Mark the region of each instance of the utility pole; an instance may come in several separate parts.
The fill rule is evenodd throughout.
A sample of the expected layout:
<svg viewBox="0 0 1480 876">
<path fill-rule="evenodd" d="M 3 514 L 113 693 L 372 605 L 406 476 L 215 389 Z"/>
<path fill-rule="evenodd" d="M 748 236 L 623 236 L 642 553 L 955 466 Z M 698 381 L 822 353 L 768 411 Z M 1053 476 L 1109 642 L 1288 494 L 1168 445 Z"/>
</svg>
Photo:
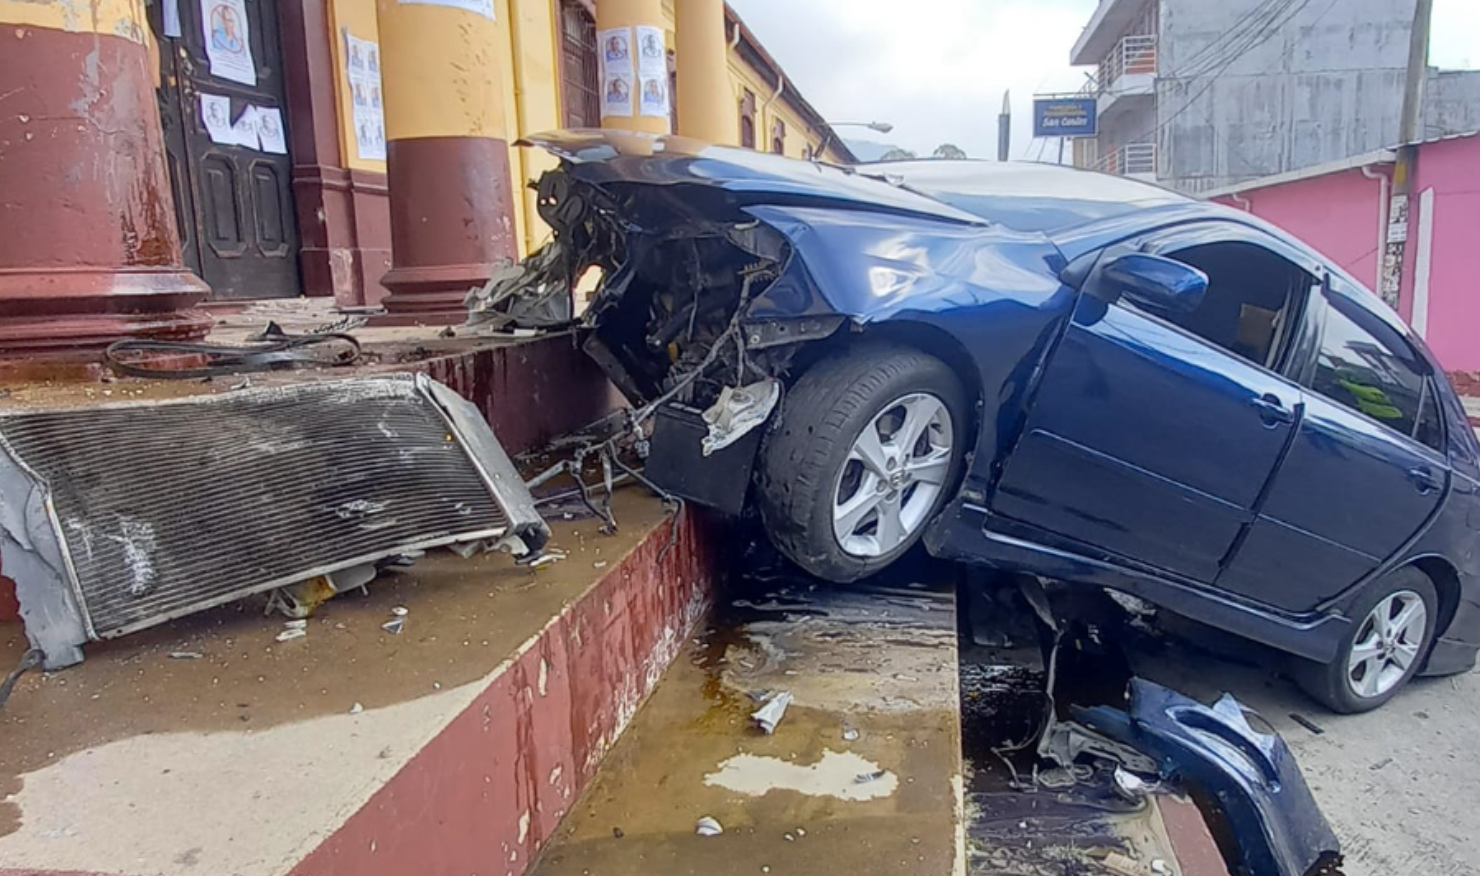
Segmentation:
<svg viewBox="0 0 1480 876">
<path fill-rule="evenodd" d="M 1417 0 L 1410 38 L 1409 54 L 1400 120 L 1398 156 L 1393 173 L 1393 192 L 1388 212 L 1388 223 L 1380 293 L 1385 303 L 1397 311 L 1401 298 L 1401 276 L 1409 224 L 1410 191 L 1417 160 L 1419 142 L 1422 138 L 1421 124 L 1431 28 L 1433 0 Z"/>
<path fill-rule="evenodd" d="M 1009 159 L 1011 119 L 1010 90 L 1004 92 L 1002 108 L 998 118 L 998 160 L 1004 162 Z"/>
<path fill-rule="evenodd" d="M 1405 146 L 1421 139 L 1420 125 L 1422 116 L 1424 89 L 1426 83 L 1433 0 L 1417 0 L 1411 34 L 1400 125 L 1400 144 Z"/>
</svg>

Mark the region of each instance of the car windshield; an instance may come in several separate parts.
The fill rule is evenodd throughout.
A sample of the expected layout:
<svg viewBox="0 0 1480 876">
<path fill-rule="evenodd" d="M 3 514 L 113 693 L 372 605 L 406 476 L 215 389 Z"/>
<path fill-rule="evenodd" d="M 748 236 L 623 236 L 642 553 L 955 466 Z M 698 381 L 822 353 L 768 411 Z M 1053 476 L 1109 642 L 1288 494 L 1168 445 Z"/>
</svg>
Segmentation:
<svg viewBox="0 0 1480 876">
<path fill-rule="evenodd" d="M 1055 166 L 1012 163 L 928 160 L 883 162 L 860 166 L 857 172 L 894 183 L 987 220 L 1016 230 L 1045 232 L 1112 217 L 1146 208 L 1186 202 L 1185 196 L 1143 182 Z"/>
</svg>

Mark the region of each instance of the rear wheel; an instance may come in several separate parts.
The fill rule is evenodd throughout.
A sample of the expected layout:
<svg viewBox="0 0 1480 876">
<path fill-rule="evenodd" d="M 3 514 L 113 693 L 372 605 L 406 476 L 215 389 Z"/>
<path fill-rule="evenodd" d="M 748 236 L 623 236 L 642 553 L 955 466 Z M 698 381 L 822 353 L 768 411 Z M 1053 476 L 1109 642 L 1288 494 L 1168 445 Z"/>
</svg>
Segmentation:
<svg viewBox="0 0 1480 876">
<path fill-rule="evenodd" d="M 1415 567 L 1401 568 L 1377 582 L 1351 608 L 1352 624 L 1334 662 L 1328 665 L 1305 662 L 1297 666 L 1296 679 L 1307 692 L 1338 713 L 1357 713 L 1372 710 L 1387 702 L 1417 673 L 1437 632 L 1438 610 L 1437 592 L 1429 578 Z"/>
<path fill-rule="evenodd" d="M 956 481 L 969 437 L 964 396 L 960 382 L 943 362 L 911 348 L 869 345 L 821 362 L 801 377 L 785 398 L 776 426 L 767 436 L 760 459 L 758 505 L 768 533 L 778 548 L 805 570 L 831 581 L 850 582 L 883 569 L 914 545 Z"/>
</svg>

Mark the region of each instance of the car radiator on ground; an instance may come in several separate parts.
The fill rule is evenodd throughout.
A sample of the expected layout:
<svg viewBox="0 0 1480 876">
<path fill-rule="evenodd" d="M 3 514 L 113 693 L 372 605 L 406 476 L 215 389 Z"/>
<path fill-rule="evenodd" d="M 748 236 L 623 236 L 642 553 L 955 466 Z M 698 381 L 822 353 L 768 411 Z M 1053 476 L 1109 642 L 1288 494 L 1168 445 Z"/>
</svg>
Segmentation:
<svg viewBox="0 0 1480 876">
<path fill-rule="evenodd" d="M 415 550 L 447 544 L 516 535 L 534 549 L 549 535 L 525 486 L 479 412 L 451 390 L 423 376 L 397 375 L 305 383 L 162 401 L 0 412 L 0 570 L 15 580 L 28 635 L 51 669 L 79 661 L 84 641 L 118 636 L 249 595 Z"/>
</svg>

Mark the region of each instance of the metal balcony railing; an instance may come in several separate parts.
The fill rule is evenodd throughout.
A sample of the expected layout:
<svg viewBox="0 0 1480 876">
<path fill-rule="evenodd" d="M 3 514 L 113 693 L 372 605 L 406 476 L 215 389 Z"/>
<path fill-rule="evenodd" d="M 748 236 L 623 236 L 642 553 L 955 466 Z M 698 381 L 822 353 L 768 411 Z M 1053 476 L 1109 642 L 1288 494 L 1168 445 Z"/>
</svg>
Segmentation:
<svg viewBox="0 0 1480 876">
<path fill-rule="evenodd" d="M 1096 169 L 1120 175 L 1155 175 L 1157 168 L 1155 143 L 1133 143 L 1111 148 L 1102 154 L 1095 165 Z"/>
<path fill-rule="evenodd" d="M 1117 45 L 1100 63 L 1097 78 L 1101 91 L 1114 89 L 1116 83 L 1122 75 L 1133 74 L 1155 74 L 1157 70 L 1157 38 L 1155 34 L 1127 35 Z"/>
</svg>

